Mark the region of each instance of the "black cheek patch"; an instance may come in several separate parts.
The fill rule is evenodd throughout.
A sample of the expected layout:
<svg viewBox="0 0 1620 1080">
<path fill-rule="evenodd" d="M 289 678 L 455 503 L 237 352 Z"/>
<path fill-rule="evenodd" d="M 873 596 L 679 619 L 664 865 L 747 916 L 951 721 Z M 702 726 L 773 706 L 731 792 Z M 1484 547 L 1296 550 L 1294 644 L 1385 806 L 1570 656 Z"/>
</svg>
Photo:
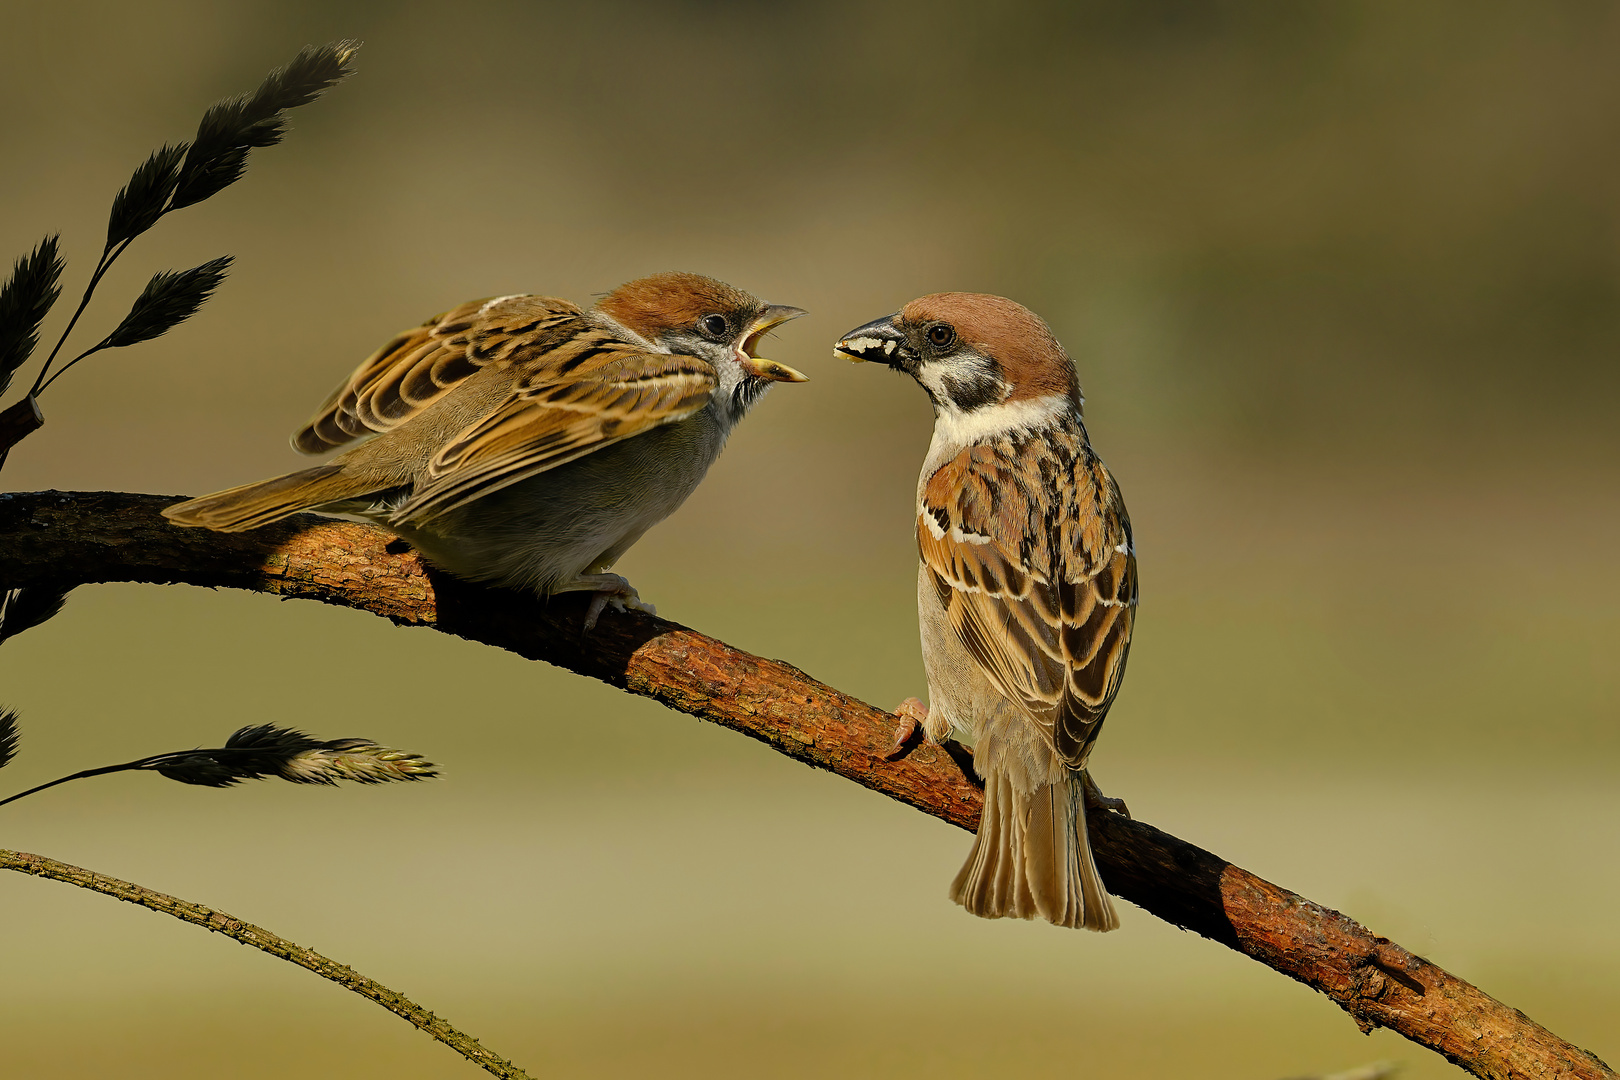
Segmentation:
<svg viewBox="0 0 1620 1080">
<path fill-rule="evenodd" d="M 978 372 L 968 376 L 945 375 L 942 380 L 945 395 L 957 410 L 965 412 L 1001 402 L 1005 388 L 999 377 L 988 372 Z"/>
</svg>

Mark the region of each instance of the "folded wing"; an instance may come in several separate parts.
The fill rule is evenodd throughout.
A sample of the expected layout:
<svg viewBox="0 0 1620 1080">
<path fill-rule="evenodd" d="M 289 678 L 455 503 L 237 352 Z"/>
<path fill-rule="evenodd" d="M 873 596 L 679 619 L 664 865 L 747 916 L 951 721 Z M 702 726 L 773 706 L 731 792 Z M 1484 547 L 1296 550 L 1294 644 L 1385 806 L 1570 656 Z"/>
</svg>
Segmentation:
<svg viewBox="0 0 1620 1080">
<path fill-rule="evenodd" d="M 585 313 L 564 299 L 539 296 L 516 296 L 467 302 L 397 336 L 360 365 L 329 397 L 313 419 L 292 437 L 293 447 L 306 454 L 324 454 L 359 438 L 392 430 L 426 409 L 475 372 L 488 365 L 506 365 L 539 355 L 581 329 Z"/>
<path fill-rule="evenodd" d="M 917 529 L 920 553 L 955 632 L 995 687 L 1026 710 L 1068 766 L 1081 768 L 1118 689 L 1128 653 L 1137 596 L 1136 570 L 1128 518 L 1111 476 L 1082 440 L 1061 432 L 1043 445 L 1041 440 L 974 447 L 937 472 L 926 487 Z M 1040 485 L 1041 469 L 1020 466 L 1019 455 L 1054 453 L 1068 472 L 1062 483 Z"/>
<path fill-rule="evenodd" d="M 361 365 L 292 441 L 302 453 L 323 454 L 357 439 L 393 430 L 429 408 L 482 368 L 515 368 L 510 395 L 450 440 L 429 463 L 426 477 L 392 517 L 400 524 L 421 521 L 660 424 L 682 420 L 705 406 L 718 380 L 712 367 L 697 357 L 652 352 L 592 323 L 578 307 L 562 299 L 537 296 L 518 296 L 466 303 L 398 336 Z"/>
<path fill-rule="evenodd" d="M 490 414 L 452 439 L 430 462 L 427 483 L 419 483 L 414 495 L 394 516 L 400 523 L 427 518 L 657 426 L 687 418 L 706 406 L 718 381 L 714 368 L 698 357 L 644 351 L 598 330 L 574 337 L 516 383 L 513 394 Z"/>
</svg>

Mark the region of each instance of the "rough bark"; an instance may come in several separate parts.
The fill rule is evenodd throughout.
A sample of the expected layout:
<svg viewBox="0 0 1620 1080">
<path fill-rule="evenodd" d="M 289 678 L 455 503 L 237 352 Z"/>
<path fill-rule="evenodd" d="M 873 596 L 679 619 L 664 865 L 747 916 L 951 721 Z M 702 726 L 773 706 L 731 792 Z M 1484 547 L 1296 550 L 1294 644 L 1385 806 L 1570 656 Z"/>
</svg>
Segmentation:
<svg viewBox="0 0 1620 1080">
<path fill-rule="evenodd" d="M 588 640 L 579 634 L 584 598 L 570 595 L 545 603 L 513 593 L 467 585 L 426 568 L 410 549 L 378 528 L 305 516 L 241 535 L 171 527 L 157 512 L 174 499 L 136 494 L 41 492 L 0 496 L 0 587 L 130 581 L 239 588 L 342 605 L 477 641 L 584 674 L 751 736 L 800 761 L 841 775 L 970 831 L 976 828 L 982 794 L 952 756 L 927 747 L 895 762 L 884 758 L 893 741 L 895 717 L 817 681 L 788 663 L 753 656 L 677 624 L 647 616 L 607 613 Z M 1110 891 L 1163 919 L 1226 945 L 1329 996 L 1364 1030 L 1386 1026 L 1481 1077 L 1616 1078 L 1610 1067 L 1474 987 L 1349 919 L 1140 821 L 1100 813 L 1090 820 L 1098 866 Z"/>
</svg>

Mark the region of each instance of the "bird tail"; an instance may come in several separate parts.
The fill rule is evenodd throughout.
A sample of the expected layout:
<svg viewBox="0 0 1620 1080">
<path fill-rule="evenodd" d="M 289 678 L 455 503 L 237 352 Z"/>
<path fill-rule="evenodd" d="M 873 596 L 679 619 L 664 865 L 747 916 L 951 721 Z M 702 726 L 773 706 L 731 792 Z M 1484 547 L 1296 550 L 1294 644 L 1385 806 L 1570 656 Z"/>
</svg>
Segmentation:
<svg viewBox="0 0 1620 1080">
<path fill-rule="evenodd" d="M 1118 927 L 1118 918 L 1097 871 L 1089 845 L 1081 773 L 1075 770 L 1055 784 L 1043 785 L 1026 794 L 1016 790 L 1006 769 L 992 769 L 986 781 L 984 806 L 973 850 L 951 886 L 951 898 L 975 915 L 986 918 L 1042 918 L 1058 926 L 1107 931 Z"/>
<path fill-rule="evenodd" d="M 377 482 L 344 475 L 343 465 L 332 463 L 233 488 L 173 505 L 162 511 L 163 516 L 179 525 L 203 527 L 222 532 L 238 532 L 267 525 L 298 512 L 378 491 Z"/>
</svg>

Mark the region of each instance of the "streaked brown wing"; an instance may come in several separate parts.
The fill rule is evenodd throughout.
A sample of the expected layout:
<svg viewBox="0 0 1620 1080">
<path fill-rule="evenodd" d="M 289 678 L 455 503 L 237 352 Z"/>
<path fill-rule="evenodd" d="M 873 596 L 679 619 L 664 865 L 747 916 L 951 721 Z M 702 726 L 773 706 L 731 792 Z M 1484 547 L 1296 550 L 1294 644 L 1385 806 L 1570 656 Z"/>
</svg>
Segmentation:
<svg viewBox="0 0 1620 1080">
<path fill-rule="evenodd" d="M 1024 707 L 1068 765 L 1081 767 L 1120 684 L 1130 641 L 1136 600 L 1136 569 L 1124 507 L 1107 469 L 1084 447 L 1075 457 L 1072 480 L 1051 491 L 1026 481 L 1043 475 L 1038 467 L 1022 467 L 1015 459 L 1020 452 L 1041 453 L 1038 442 L 1023 446 L 975 447 L 939 471 L 926 487 L 918 529 L 919 551 L 959 639 L 1001 693 Z"/>
<path fill-rule="evenodd" d="M 1062 643 L 1067 680 L 1061 716 L 1053 731 L 1056 750 L 1071 767 L 1081 767 L 1121 684 L 1132 636 L 1137 599 L 1137 574 L 1134 554 L 1130 552 L 1128 523 L 1119 543 L 1124 550 L 1111 552 L 1105 564 L 1091 577 L 1078 581 L 1064 581 L 1059 588 L 1062 612 Z"/>
<path fill-rule="evenodd" d="M 712 365 L 694 356 L 648 352 L 593 328 L 554 348 L 535 369 L 519 380 L 511 397 L 482 420 L 468 427 L 442 448 L 429 465 L 427 481 L 393 517 L 401 523 L 425 519 L 654 427 L 687 418 L 705 406 L 718 380 Z"/>
<path fill-rule="evenodd" d="M 314 418 L 293 436 L 293 447 L 306 454 L 322 454 L 362 437 L 390 430 L 413 418 L 483 366 L 507 364 L 543 352 L 578 329 L 583 313 L 571 302 L 535 295 L 466 302 L 396 337 L 368 359 L 328 398 Z"/>
</svg>

